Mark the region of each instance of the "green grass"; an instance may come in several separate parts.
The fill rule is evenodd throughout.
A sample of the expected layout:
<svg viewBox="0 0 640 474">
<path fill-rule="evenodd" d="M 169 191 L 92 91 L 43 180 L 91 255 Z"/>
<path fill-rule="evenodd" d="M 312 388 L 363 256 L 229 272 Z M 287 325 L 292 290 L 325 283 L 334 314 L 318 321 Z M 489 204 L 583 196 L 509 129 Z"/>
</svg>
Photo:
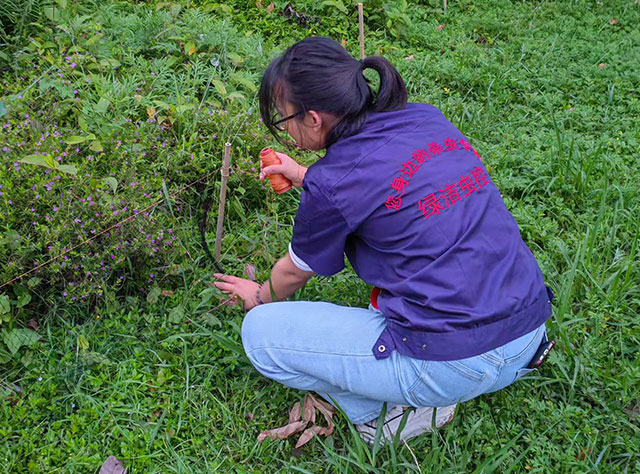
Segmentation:
<svg viewBox="0 0 640 474">
<path fill-rule="evenodd" d="M 11 298 L 11 320 L 0 325 L 3 332 L 36 319 L 41 340 L 10 355 L 0 368 L 0 461 L 4 472 L 95 473 L 109 454 L 123 459 L 131 472 L 286 472 L 601 473 L 640 472 L 640 249 L 640 75 L 640 8 L 631 1 L 602 2 L 496 1 L 452 1 L 445 16 L 438 2 L 366 2 L 368 54 L 384 54 L 397 66 L 407 82 L 411 101 L 427 101 L 441 108 L 478 149 L 556 295 L 549 331 L 559 344 L 539 372 L 509 388 L 462 404 L 453 423 L 438 433 L 413 439 L 406 446 L 366 447 L 340 414 L 334 434 L 294 452 L 291 440 L 255 442 L 259 431 L 285 424 L 289 407 L 304 395 L 263 378 L 248 364 L 240 344 L 241 311 L 219 306 L 218 296 L 208 285 L 213 270 L 206 261 L 196 232 L 197 196 L 188 194 L 157 210 L 158 226 L 172 225 L 182 252 L 167 255 L 167 273 L 156 285 L 171 292 L 148 301 L 134 275 L 161 271 L 139 255 L 140 269 L 122 270 L 131 283 L 82 305 L 60 298 L 61 283 L 51 274 L 51 295 L 44 280 L 32 300 L 19 307 L 23 289 L 4 292 Z M 80 134 L 83 121 L 110 153 L 96 163 L 84 161 L 87 151 L 70 161 L 100 177 L 113 172 L 121 184 L 136 178 L 155 196 L 163 195 L 159 176 L 173 179 L 169 191 L 218 166 L 222 140 L 232 140 L 237 169 L 230 182 L 222 265 L 239 275 L 245 262 L 254 262 L 259 278 L 266 278 L 271 265 L 287 249 L 298 193 L 277 197 L 264 191 L 250 174 L 256 160 L 241 161 L 267 143 L 255 115 L 255 86 L 264 67 L 277 51 L 311 33 L 346 39 L 348 50 L 357 55 L 357 15 L 349 2 L 295 1 L 296 10 L 322 21 L 302 26 L 248 1 L 134 5 L 110 0 L 67 5 L 56 18 L 41 14 L 38 24 L 15 23 L 0 64 L 1 102 L 11 105 L 0 122 L 18 123 L 23 114 L 39 111 L 43 128 L 58 125 L 66 136 Z M 15 181 L 13 162 L 31 153 L 40 131 L 6 134 L 9 152 L 1 152 L 0 234 L 6 241 L 11 230 L 27 232 L 7 202 L 8 186 L 15 192 L 38 182 L 39 171 Z M 366 305 L 369 289 L 349 270 L 331 278 L 314 278 L 296 297 L 352 305 Z M 96 61 L 83 61 L 73 84 L 57 83 L 48 70 L 75 46 L 82 46 Z M 172 124 L 165 131 L 142 124 L 139 145 L 126 120 L 146 120 L 148 107 L 156 107 Z M 34 238 L 21 248 L 27 265 L 42 252 Z M 4 24 L 18 17 L 9 5 L 0 11 Z M 125 167 L 123 147 L 137 156 Z M 73 101 L 72 88 L 81 88 L 80 101 Z M 117 131 L 124 146 L 111 145 Z M 92 258 L 78 252 L 76 261 Z M 167 148 L 152 149 L 165 139 Z M 189 56 L 189 42 L 198 50 Z M 8 261 L 1 260 L 6 278 Z M 275 2 L 277 13 L 286 3 Z M 51 84 L 36 81 L 43 75 Z"/>
</svg>

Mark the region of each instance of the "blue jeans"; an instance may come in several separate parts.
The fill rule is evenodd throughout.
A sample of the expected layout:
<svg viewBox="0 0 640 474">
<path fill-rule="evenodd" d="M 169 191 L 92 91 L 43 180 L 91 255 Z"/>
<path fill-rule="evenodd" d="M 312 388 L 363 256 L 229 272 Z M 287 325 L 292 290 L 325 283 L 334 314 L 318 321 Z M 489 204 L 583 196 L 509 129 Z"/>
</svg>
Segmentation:
<svg viewBox="0 0 640 474">
<path fill-rule="evenodd" d="M 376 360 L 371 349 L 386 325 L 384 315 L 379 310 L 339 306 L 324 302 L 299 302 L 271 303 L 258 306 L 247 313 L 242 326 L 242 339 L 248 358 L 260 373 L 289 387 L 316 392 L 331 403 L 336 402 L 353 423 L 360 424 L 378 417 L 385 401 L 392 405 L 410 405 L 416 407 L 436 407 L 450 405 L 498 390 L 509 385 L 530 370 L 525 368 L 533 357 L 545 333 L 545 326 L 489 352 L 470 358 L 453 361 L 428 361 L 410 358 L 394 351 L 388 359 Z"/>
</svg>

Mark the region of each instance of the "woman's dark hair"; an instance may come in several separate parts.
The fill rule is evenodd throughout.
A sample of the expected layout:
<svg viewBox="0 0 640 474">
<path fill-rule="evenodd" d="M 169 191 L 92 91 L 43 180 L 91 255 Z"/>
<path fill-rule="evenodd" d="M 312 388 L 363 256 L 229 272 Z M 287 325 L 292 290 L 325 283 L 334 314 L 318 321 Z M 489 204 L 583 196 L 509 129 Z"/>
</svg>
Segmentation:
<svg viewBox="0 0 640 474">
<path fill-rule="evenodd" d="M 327 137 L 327 147 L 339 139 L 356 133 L 364 124 L 368 112 L 385 112 L 403 109 L 407 102 L 407 93 L 404 81 L 395 68 L 383 57 L 369 57 L 360 61 L 353 58 L 338 42 L 326 37 L 310 37 L 288 48 L 283 54 L 272 61 L 267 68 L 262 78 L 259 94 L 261 116 L 269 131 L 281 142 L 275 123 L 280 119 L 275 103 L 291 102 L 299 118 L 310 110 L 330 113 L 340 118 Z M 368 68 L 374 69 L 380 76 L 380 85 L 377 93 L 373 92 L 362 72 Z"/>
</svg>

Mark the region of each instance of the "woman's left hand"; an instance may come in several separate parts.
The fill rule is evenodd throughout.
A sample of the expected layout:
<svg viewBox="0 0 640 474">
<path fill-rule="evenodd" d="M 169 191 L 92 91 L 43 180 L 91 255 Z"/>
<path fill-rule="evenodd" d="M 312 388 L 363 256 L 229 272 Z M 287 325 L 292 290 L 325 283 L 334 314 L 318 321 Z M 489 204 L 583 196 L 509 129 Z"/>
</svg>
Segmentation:
<svg viewBox="0 0 640 474">
<path fill-rule="evenodd" d="M 231 295 L 231 301 L 237 302 L 239 305 L 242 302 L 244 310 L 248 311 L 259 304 L 258 303 L 256 296 L 260 286 L 257 282 L 229 275 L 215 273 L 214 277 L 222 281 L 216 281 L 211 284 L 225 293 Z"/>
</svg>

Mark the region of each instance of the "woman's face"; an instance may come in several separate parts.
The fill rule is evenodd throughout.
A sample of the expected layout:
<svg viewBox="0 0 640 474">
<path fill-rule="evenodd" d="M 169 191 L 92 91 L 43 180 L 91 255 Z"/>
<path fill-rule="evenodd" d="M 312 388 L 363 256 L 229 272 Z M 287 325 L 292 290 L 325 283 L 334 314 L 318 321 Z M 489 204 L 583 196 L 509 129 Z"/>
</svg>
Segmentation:
<svg viewBox="0 0 640 474">
<path fill-rule="evenodd" d="M 296 116 L 280 124 L 291 137 L 297 145 L 304 149 L 316 151 L 326 148 L 325 147 L 328 130 L 326 130 L 327 120 L 323 116 L 314 111 L 309 111 L 303 115 Z M 282 118 L 286 118 L 298 112 L 291 103 L 286 102 L 276 106 Z"/>
</svg>

